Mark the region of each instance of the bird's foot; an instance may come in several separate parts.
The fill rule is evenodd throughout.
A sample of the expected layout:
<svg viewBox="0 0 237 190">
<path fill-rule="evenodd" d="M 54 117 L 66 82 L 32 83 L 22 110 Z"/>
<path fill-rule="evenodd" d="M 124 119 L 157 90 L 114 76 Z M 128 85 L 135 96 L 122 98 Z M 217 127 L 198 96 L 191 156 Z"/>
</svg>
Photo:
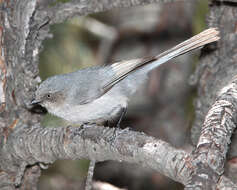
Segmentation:
<svg viewBox="0 0 237 190">
<path fill-rule="evenodd" d="M 120 130 L 120 125 L 122 120 L 126 113 L 127 109 L 126 108 L 122 108 L 122 111 L 118 121 L 113 131 L 113 133 L 109 141 L 110 141 L 111 146 L 113 146 L 114 143 L 116 138 L 118 135 L 116 134 L 120 131 L 119 128 Z"/>
<path fill-rule="evenodd" d="M 113 127 L 113 133 L 109 138 L 108 142 L 110 143 L 111 147 L 114 147 L 115 141 L 115 140 L 118 135 L 117 130 L 118 132 L 117 128 L 118 129 L 116 126 L 114 129 Z"/>
</svg>

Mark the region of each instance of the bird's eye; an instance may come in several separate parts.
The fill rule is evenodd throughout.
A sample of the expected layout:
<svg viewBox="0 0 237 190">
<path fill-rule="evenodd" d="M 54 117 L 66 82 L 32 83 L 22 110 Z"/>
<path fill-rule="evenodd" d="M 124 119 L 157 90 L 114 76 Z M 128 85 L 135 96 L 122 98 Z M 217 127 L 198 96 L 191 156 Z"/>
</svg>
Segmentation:
<svg viewBox="0 0 237 190">
<path fill-rule="evenodd" d="M 51 94 L 47 94 L 47 98 L 51 98 Z"/>
</svg>

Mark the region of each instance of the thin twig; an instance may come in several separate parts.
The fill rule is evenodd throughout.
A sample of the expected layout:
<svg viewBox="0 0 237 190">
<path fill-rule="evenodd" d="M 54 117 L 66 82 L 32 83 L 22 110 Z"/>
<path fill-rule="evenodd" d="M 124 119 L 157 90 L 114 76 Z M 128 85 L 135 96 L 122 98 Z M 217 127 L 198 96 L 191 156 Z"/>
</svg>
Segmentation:
<svg viewBox="0 0 237 190">
<path fill-rule="evenodd" d="M 87 176 L 85 190 L 91 190 L 92 188 L 93 182 L 93 178 L 94 170 L 96 162 L 95 160 L 91 160 L 89 166 Z"/>
</svg>

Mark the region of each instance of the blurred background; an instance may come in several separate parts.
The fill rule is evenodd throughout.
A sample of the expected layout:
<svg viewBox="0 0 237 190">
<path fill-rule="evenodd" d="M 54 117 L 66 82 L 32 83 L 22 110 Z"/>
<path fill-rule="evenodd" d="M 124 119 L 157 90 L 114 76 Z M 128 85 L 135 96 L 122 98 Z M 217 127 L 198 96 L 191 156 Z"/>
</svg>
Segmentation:
<svg viewBox="0 0 237 190">
<path fill-rule="evenodd" d="M 120 60 L 129 59 L 158 54 L 206 28 L 205 21 L 205 17 L 208 10 L 208 1 L 199 0 L 190 2 L 181 2 L 161 4 L 154 4 L 123 9 L 117 9 L 84 17 L 76 17 L 61 24 L 51 26 L 52 38 L 44 40 L 43 47 L 40 57 L 40 75 L 43 80 L 50 76 L 58 74 L 71 72 L 87 66 L 108 64 Z M 185 149 L 187 151 L 191 150 L 190 131 L 194 115 L 193 100 L 196 93 L 196 87 L 189 84 L 190 77 L 198 62 L 199 50 L 193 53 L 182 56 L 163 65 L 151 73 L 148 83 L 142 87 L 130 102 L 127 114 L 122 123 L 121 127 L 130 127 L 134 130 L 143 132 L 151 136 L 157 137 L 170 143 L 177 148 Z M 143 168 L 137 165 L 108 161 L 97 164 L 95 169 L 94 180 L 111 184 L 119 188 L 131 190 L 165 190 L 169 189 L 176 190 L 183 189 L 182 185 L 171 180 L 160 174 L 149 169 Z M 50 166 L 48 170 L 43 171 L 39 184 L 39 190 L 64 189 L 72 190 L 84 189 L 85 182 L 89 161 L 87 160 L 72 161 L 68 160 L 61 160 Z M 42 120 L 42 126 L 48 127 L 65 126 L 66 122 L 47 113 Z"/>
</svg>

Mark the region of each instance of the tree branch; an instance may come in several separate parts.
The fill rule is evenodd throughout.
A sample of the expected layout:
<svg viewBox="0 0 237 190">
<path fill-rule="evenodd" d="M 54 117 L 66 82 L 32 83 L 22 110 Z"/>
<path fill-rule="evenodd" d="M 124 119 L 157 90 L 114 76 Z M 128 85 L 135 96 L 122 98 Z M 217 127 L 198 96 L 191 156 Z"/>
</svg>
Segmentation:
<svg viewBox="0 0 237 190">
<path fill-rule="evenodd" d="M 139 165 L 153 169 L 171 178 L 184 184 L 188 184 L 191 177 L 195 170 L 195 165 L 192 156 L 180 150 L 174 148 L 165 142 L 146 135 L 142 133 L 131 131 L 127 129 L 123 130 L 118 130 L 117 136 L 114 142 L 111 142 L 114 129 L 90 125 L 84 128 L 74 127 L 44 128 L 37 126 L 30 127 L 28 126 L 16 126 L 16 128 L 8 137 L 8 139 L 1 152 L 1 163 L 4 162 L 5 168 L 1 168 L 5 171 L 12 172 L 12 163 L 18 163 L 14 166 L 19 168 L 20 165 L 27 163 L 27 165 L 33 165 L 40 162 L 45 163 L 52 163 L 59 159 L 80 159 L 82 158 L 93 159 L 97 161 L 111 160 L 122 161 L 139 164 Z M 222 184 L 227 182 L 231 183 L 226 177 L 225 180 L 221 180 Z"/>
<path fill-rule="evenodd" d="M 93 179 L 94 171 L 96 163 L 94 160 L 90 160 L 90 162 L 88 170 L 87 177 L 86 181 L 85 190 L 91 190 L 93 185 Z"/>
<path fill-rule="evenodd" d="M 144 5 L 154 3 L 163 3 L 179 1 L 180 0 L 113 0 L 113 2 L 107 0 L 103 0 L 85 1 L 72 0 L 72 1 L 65 3 L 58 3 L 52 6 L 48 6 L 41 9 L 40 15 L 45 15 L 45 14 L 49 15 L 50 21 L 52 23 L 58 23 L 62 22 L 68 18 L 70 18 L 74 16 L 88 15 L 88 14 L 100 12 L 117 8 L 126 8 L 140 5 Z"/>
<path fill-rule="evenodd" d="M 140 165 L 154 169 L 175 180 L 185 183 L 187 182 L 188 176 L 190 176 L 187 163 L 190 159 L 188 155 L 182 150 L 176 150 L 167 143 L 148 136 L 142 133 L 131 131 L 127 129 L 123 130 L 118 130 L 116 139 L 111 147 L 111 140 L 113 137 L 113 131 L 114 129 L 96 126 L 88 126 L 85 128 L 74 127 L 44 128 L 37 126 L 30 127 L 28 126 L 16 126 L 14 132 L 9 135 L 8 139 L 1 152 L 1 162 L 5 162 L 5 171 L 12 169 L 10 163 L 15 162 L 19 164 L 26 161 L 29 166 L 39 162 L 48 163 L 52 163 L 56 160 L 61 159 L 79 159 L 83 158 L 92 159 L 98 161 L 110 160 L 123 161 L 131 163 L 136 163 Z"/>
<path fill-rule="evenodd" d="M 193 161 L 196 166 L 195 172 L 190 182 L 187 187 L 203 189 L 216 189 L 216 185 L 220 179 L 220 177 L 224 172 L 224 163 L 225 165 L 227 151 L 230 143 L 230 139 L 236 126 L 237 118 L 237 114 L 236 110 L 237 104 L 237 78 L 235 78 L 232 83 L 223 88 L 218 94 L 215 102 L 210 109 L 207 114 L 201 132 L 197 146 L 193 154 Z"/>
<path fill-rule="evenodd" d="M 193 83 L 198 84 L 198 96 L 195 102 L 195 120 L 192 129 L 192 140 L 194 144 L 197 144 L 199 137 L 201 133 L 201 128 L 207 113 L 211 106 L 215 101 L 218 91 L 228 84 L 236 76 L 237 70 L 237 65 L 235 64 L 237 60 L 236 54 L 237 48 L 235 41 L 237 41 L 236 32 L 237 34 L 236 23 L 237 11 L 235 6 L 231 6 L 231 4 L 220 4 L 216 1 L 212 1 L 212 3 L 210 7 L 210 11 L 207 18 L 209 27 L 217 27 L 220 31 L 220 40 L 217 45 L 210 45 L 206 52 L 202 52 L 202 56 L 193 76 L 192 75 Z M 230 152 L 229 157 L 233 157 L 237 155 L 235 149 L 237 143 L 231 144 L 232 149 Z M 237 138 L 234 136 L 233 140 Z M 215 48 L 216 50 L 212 52 Z"/>
<path fill-rule="evenodd" d="M 196 69 L 194 76 L 195 81 L 198 85 L 198 96 L 195 109 L 196 115 L 194 124 L 192 128 L 192 139 L 194 143 L 197 143 L 197 149 L 195 150 L 193 155 L 196 163 L 197 169 L 190 182 L 190 187 L 198 187 L 201 189 L 212 189 L 216 187 L 214 183 L 221 183 L 222 179 L 220 177 L 224 171 L 224 166 L 226 159 L 226 153 L 229 148 L 230 138 L 232 138 L 232 141 L 228 155 L 230 157 L 236 157 L 236 134 L 233 134 L 236 124 L 236 78 L 237 68 L 235 63 L 237 59 L 236 54 L 237 47 L 235 41 L 237 40 L 236 35 L 236 19 L 237 13 L 236 8 L 233 4 L 226 1 L 221 2 L 217 1 L 212 1 L 210 5 L 210 11 L 208 17 L 208 23 L 209 27 L 218 27 L 221 33 L 221 39 L 218 43 L 218 49 L 211 54 L 203 54 L 201 58 L 201 62 Z M 210 51 L 212 51 L 215 46 L 210 48 Z M 229 85 L 225 85 L 231 81 L 232 81 Z"/>
</svg>

